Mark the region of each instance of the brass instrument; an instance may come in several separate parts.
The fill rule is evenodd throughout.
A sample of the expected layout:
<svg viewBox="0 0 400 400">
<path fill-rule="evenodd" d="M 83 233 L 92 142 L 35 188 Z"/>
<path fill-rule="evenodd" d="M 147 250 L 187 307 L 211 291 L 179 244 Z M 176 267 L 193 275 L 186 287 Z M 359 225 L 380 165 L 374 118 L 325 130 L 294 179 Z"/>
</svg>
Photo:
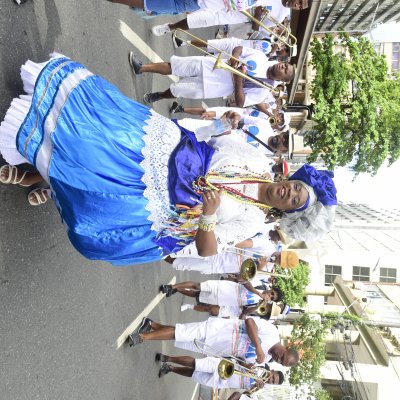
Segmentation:
<svg viewBox="0 0 400 400">
<path fill-rule="evenodd" d="M 228 57 L 238 62 L 238 64 L 245 66 L 250 69 L 248 65 L 244 62 L 238 58 L 234 57 L 229 53 L 222 50 L 215 46 L 208 44 L 208 42 L 182 29 L 179 28 L 174 30 L 173 37 L 174 37 L 204 53 L 205 54 L 212 57 L 216 59 L 213 69 L 223 69 L 241 77 L 253 83 L 258 86 L 268 90 L 274 95 L 279 96 L 280 90 L 269 84 L 256 78 L 244 73 L 237 69 L 229 65 L 229 64 L 222 60 L 222 54 L 224 54 Z M 194 39 L 214 49 L 218 52 L 218 55 L 215 55 L 197 46 L 192 44 L 190 40 L 185 40 L 177 34 L 182 33 L 189 36 Z"/>
<path fill-rule="evenodd" d="M 276 20 L 273 16 L 269 15 L 269 10 L 266 10 L 264 15 L 261 21 L 257 20 L 251 13 L 245 10 L 240 11 L 240 12 L 263 29 L 268 32 L 271 36 L 272 41 L 275 42 L 286 45 L 290 48 L 294 48 L 297 44 L 297 39 L 294 35 L 290 33 L 289 29 L 279 21 Z M 263 22 L 266 18 L 268 20 L 282 30 L 282 34 L 275 33 L 272 28 L 267 27 Z"/>
<path fill-rule="evenodd" d="M 202 353 L 212 357 L 218 358 L 221 360 L 218 365 L 218 374 L 221 379 L 225 380 L 231 378 L 235 374 L 251 378 L 255 380 L 260 381 L 266 384 L 271 375 L 270 371 L 265 369 L 261 367 L 257 367 L 250 369 L 239 364 L 243 361 L 239 358 L 234 356 L 230 356 L 230 360 L 222 356 L 224 352 L 217 348 L 211 346 L 199 340 L 195 339 L 194 342 L 195 345 Z"/>
<path fill-rule="evenodd" d="M 240 275 L 244 280 L 248 281 L 254 278 L 257 273 L 271 276 L 276 277 L 286 278 L 287 279 L 291 277 L 290 271 L 289 269 L 289 274 L 281 274 L 257 270 L 257 265 L 256 260 L 258 259 L 253 256 L 257 255 L 261 257 L 266 257 L 266 255 L 244 249 L 234 247 L 232 248 L 225 248 L 223 251 L 249 257 L 242 262 L 240 269 Z"/>
<path fill-rule="evenodd" d="M 275 125 L 277 123 L 277 119 L 274 117 L 270 117 L 268 120 L 270 124 L 271 125 Z"/>
<path fill-rule="evenodd" d="M 268 311 L 267 304 L 266 305 L 265 301 L 261 301 L 258 305 L 256 310 L 255 311 L 259 316 L 263 316 L 267 315 Z"/>
</svg>

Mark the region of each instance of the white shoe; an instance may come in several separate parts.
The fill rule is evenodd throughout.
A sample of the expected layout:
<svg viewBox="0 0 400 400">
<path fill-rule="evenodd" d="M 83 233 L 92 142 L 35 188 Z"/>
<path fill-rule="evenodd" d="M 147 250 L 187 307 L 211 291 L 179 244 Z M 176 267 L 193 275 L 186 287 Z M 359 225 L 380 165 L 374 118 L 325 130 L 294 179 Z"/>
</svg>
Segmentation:
<svg viewBox="0 0 400 400">
<path fill-rule="evenodd" d="M 221 39 L 225 38 L 223 30 L 219 29 L 218 30 L 215 36 L 215 39 Z"/>
<path fill-rule="evenodd" d="M 189 309 L 193 309 L 195 307 L 191 304 L 183 304 L 181 307 L 181 312 L 185 311 Z"/>
<path fill-rule="evenodd" d="M 166 34 L 171 32 L 170 28 L 169 28 L 168 24 L 164 24 L 162 25 L 156 25 L 151 28 L 153 35 L 158 36 L 162 36 Z"/>
</svg>

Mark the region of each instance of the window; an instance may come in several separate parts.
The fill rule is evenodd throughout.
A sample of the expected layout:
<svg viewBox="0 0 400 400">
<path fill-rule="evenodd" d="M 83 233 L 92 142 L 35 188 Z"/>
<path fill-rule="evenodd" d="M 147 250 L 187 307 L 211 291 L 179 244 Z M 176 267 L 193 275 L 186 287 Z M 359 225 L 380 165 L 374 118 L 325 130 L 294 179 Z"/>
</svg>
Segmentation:
<svg viewBox="0 0 400 400">
<path fill-rule="evenodd" d="M 336 277 L 337 276 L 341 276 L 342 272 L 342 268 L 341 266 L 331 265 L 325 265 L 325 285 L 331 285 L 334 281 Z"/>
<path fill-rule="evenodd" d="M 392 268 L 380 268 L 380 282 L 387 282 L 396 283 L 396 269 Z"/>
<path fill-rule="evenodd" d="M 369 281 L 370 279 L 370 269 L 367 267 L 353 266 L 353 281 Z"/>
<path fill-rule="evenodd" d="M 398 71 L 400 70 L 399 66 L 400 66 L 399 58 L 400 48 L 400 43 L 393 43 L 392 52 L 392 70 Z"/>
</svg>

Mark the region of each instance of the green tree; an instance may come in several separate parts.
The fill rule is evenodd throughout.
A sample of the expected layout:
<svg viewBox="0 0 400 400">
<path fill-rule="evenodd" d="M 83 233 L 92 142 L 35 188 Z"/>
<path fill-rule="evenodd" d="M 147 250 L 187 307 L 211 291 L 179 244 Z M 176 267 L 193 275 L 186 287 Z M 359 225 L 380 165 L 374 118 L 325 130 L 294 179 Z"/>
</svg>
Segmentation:
<svg viewBox="0 0 400 400">
<path fill-rule="evenodd" d="M 353 162 L 356 173 L 365 172 L 375 174 L 380 166 L 388 159 L 391 165 L 400 155 L 399 121 L 393 121 L 397 116 L 394 110 L 399 110 L 399 80 L 389 80 L 387 76 L 387 67 L 385 57 L 376 53 L 371 42 L 365 37 L 350 38 L 346 33 L 341 33 L 335 38 L 331 35 L 327 35 L 321 40 L 315 38 L 311 43 L 312 63 L 316 73 L 311 89 L 316 105 L 314 134 L 306 140 L 313 150 L 309 158 L 310 162 L 315 161 L 318 155 L 321 155 L 328 167 L 343 166 Z"/>
<path fill-rule="evenodd" d="M 330 324 L 328 319 L 326 323 L 322 323 L 318 320 L 311 318 L 309 314 L 305 314 L 294 323 L 289 346 L 297 350 L 300 357 L 299 363 L 290 368 L 289 379 L 290 384 L 297 386 L 304 384 L 312 385 L 320 376 L 320 369 L 326 359 L 325 343 L 324 339 Z"/>
<path fill-rule="evenodd" d="M 310 283 L 310 270 L 309 266 L 301 262 L 297 267 L 289 270 L 290 278 L 278 278 L 276 286 L 278 286 L 282 291 L 284 295 L 284 301 L 288 304 L 292 306 L 297 304 L 300 306 L 304 306 L 305 302 L 304 299 L 304 295 L 306 286 Z M 276 272 L 280 274 L 285 273 L 285 270 L 277 266 Z"/>
</svg>

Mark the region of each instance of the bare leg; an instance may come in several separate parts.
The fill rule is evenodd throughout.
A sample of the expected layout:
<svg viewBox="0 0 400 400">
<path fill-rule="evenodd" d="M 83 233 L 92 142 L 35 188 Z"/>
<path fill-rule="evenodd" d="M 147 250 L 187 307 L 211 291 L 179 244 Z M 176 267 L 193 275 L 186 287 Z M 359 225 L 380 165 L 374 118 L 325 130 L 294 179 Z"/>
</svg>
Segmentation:
<svg viewBox="0 0 400 400">
<path fill-rule="evenodd" d="M 196 298 L 197 298 L 200 292 L 200 291 L 184 289 L 179 289 L 178 287 L 177 292 L 189 297 Z"/>
<path fill-rule="evenodd" d="M 166 90 L 160 94 L 160 98 L 163 99 L 173 99 L 176 97 L 171 93 L 170 89 L 168 89 Z"/>
<path fill-rule="evenodd" d="M 144 0 L 107 0 L 113 3 L 116 3 L 126 5 L 130 7 L 142 8 L 143 10 L 144 6 Z M 156 11 L 155 9 L 154 11 Z"/>
<path fill-rule="evenodd" d="M 170 362 L 184 366 L 193 368 L 194 370 L 195 364 L 195 358 L 194 358 L 190 356 L 168 356 L 164 355 L 164 359 L 166 362 Z"/>
<path fill-rule="evenodd" d="M 178 367 L 171 365 L 170 368 L 171 368 L 170 371 L 179 375 L 187 377 L 192 377 L 194 370 L 194 368 L 190 367 Z"/>
<path fill-rule="evenodd" d="M 179 28 L 179 29 L 188 30 L 189 28 L 187 23 L 187 19 L 186 18 L 184 19 L 179 21 L 175 23 L 169 24 L 168 25 L 171 31 L 172 31 Z"/>
<path fill-rule="evenodd" d="M 184 107 L 184 113 L 188 113 L 188 114 L 201 116 L 205 111 L 206 113 L 206 109 L 199 107 Z"/>
<path fill-rule="evenodd" d="M 188 281 L 184 282 L 178 283 L 174 285 L 172 285 L 173 290 L 174 289 L 185 289 L 200 290 L 200 283 L 192 281 Z"/>
<path fill-rule="evenodd" d="M 194 310 L 201 312 L 207 312 L 213 316 L 218 316 L 220 308 L 218 305 L 200 304 L 194 306 Z"/>
<path fill-rule="evenodd" d="M 158 329 L 155 329 L 154 323 L 152 323 L 152 328 L 156 330 L 153 330 L 153 331 L 140 334 L 140 337 L 144 340 L 142 341 L 155 340 L 174 340 L 175 338 L 175 327 L 173 326 L 163 326 Z M 159 327 L 159 324 L 155 324 L 158 325 Z"/>
<path fill-rule="evenodd" d="M 166 62 L 161 62 L 159 63 L 155 63 L 145 64 L 140 68 L 139 72 L 142 73 L 144 72 L 157 73 L 164 75 L 169 75 L 172 73 L 171 68 L 171 64 Z"/>
</svg>

